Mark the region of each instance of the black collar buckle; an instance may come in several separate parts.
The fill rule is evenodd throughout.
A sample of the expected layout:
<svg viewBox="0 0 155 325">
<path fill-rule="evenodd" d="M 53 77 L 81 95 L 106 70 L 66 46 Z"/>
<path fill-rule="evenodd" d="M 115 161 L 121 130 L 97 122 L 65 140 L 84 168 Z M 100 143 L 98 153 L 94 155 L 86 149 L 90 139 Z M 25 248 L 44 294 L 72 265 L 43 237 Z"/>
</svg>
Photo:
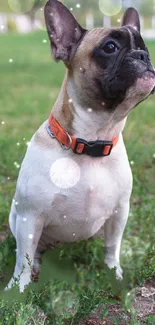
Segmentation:
<svg viewBox="0 0 155 325">
<path fill-rule="evenodd" d="M 113 142 L 111 141 L 99 141 L 101 140 L 87 142 L 86 140 L 79 138 L 76 139 L 76 144 L 74 149 L 74 153 L 79 154 L 86 154 L 95 157 L 104 157 L 109 156 L 113 147 Z M 84 144 L 84 148 L 82 152 L 83 153 L 78 153 L 77 150 L 78 144 Z M 106 150 L 106 154 L 105 152 Z"/>
</svg>

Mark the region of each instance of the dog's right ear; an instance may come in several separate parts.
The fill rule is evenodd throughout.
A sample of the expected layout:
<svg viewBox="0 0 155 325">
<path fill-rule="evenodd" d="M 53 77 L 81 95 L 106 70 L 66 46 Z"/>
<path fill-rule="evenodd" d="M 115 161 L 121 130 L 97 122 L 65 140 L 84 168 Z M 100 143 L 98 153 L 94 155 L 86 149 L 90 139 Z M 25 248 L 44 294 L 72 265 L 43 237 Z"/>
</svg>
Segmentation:
<svg viewBox="0 0 155 325">
<path fill-rule="evenodd" d="M 122 24 L 122 26 L 124 26 L 128 25 L 133 27 L 139 31 L 140 33 L 140 20 L 139 15 L 136 9 L 135 9 L 131 7 L 132 8 L 128 8 L 125 13 L 123 17 Z"/>
<path fill-rule="evenodd" d="M 75 53 L 78 46 L 80 42 L 86 31 L 80 26 L 74 17 L 70 12 L 60 1 L 56 0 L 49 0 L 45 6 L 45 19 L 51 45 L 53 57 L 56 60 L 63 60 L 67 65 Z"/>
</svg>

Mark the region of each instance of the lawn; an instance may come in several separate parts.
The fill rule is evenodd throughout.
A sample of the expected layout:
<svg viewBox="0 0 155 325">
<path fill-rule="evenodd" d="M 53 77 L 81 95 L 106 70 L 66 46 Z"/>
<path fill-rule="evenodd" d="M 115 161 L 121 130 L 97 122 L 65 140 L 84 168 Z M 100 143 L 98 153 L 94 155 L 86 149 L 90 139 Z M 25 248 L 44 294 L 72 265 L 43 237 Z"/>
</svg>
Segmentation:
<svg viewBox="0 0 155 325">
<path fill-rule="evenodd" d="M 134 289 L 139 285 L 146 285 L 154 281 L 155 271 L 155 228 L 154 224 L 155 210 L 155 148 L 154 144 L 155 138 L 155 97 L 152 96 L 133 111 L 129 117 L 124 133 L 124 137 L 134 177 L 134 183 L 129 220 L 124 235 L 121 253 L 121 259 L 125 274 L 124 284 L 118 284 L 114 279 L 113 272 L 107 272 L 103 266 L 103 245 L 101 240 L 83 242 L 65 247 L 52 253 L 52 270 L 45 255 L 45 266 L 42 275 L 42 283 L 46 283 L 36 294 L 32 286 L 25 296 L 19 297 L 16 291 L 11 293 L 3 301 L 4 295 L 2 290 L 0 294 L 0 325 L 51 324 L 77 324 L 88 315 L 89 316 L 96 311 L 100 319 L 97 323 L 79 323 L 87 324 L 155 324 L 155 317 L 151 314 L 146 316 L 144 323 L 140 319 L 134 310 L 132 300 L 134 301 Z M 0 99 L 0 243 L 0 288 L 3 289 L 12 272 L 15 259 L 15 241 L 7 227 L 10 205 L 14 192 L 19 169 L 28 144 L 33 134 L 43 121 L 47 118 L 59 92 L 65 70 L 64 65 L 54 63 L 51 58 L 45 31 L 29 35 L 0 35 L 0 72 L 1 76 Z M 149 41 L 148 46 L 155 66 L 155 43 Z M 49 272 L 52 279 L 49 284 Z M 110 319 L 110 323 L 106 323 L 106 319 Z M 117 308 L 121 313 L 115 312 Z"/>
</svg>

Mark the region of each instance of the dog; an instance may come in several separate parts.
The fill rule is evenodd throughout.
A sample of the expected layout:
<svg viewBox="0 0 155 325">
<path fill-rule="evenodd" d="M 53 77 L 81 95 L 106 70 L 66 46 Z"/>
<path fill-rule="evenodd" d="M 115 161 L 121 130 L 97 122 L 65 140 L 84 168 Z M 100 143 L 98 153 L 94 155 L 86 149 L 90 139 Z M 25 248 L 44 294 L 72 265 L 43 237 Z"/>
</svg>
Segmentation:
<svg viewBox="0 0 155 325">
<path fill-rule="evenodd" d="M 128 219 L 130 200 L 132 189 L 132 174 L 123 140 L 122 133 L 129 113 L 142 101 L 155 91 L 155 72 L 150 60 L 149 53 L 140 33 L 140 21 L 138 13 L 134 8 L 128 8 L 123 17 L 121 27 L 109 29 L 99 28 L 88 31 L 80 26 L 68 9 L 59 0 L 49 0 L 45 6 L 45 19 L 51 47 L 52 55 L 55 61 L 62 60 L 67 68 L 66 75 L 59 95 L 48 120 L 44 122 L 32 138 L 21 167 L 9 218 L 10 227 L 17 244 L 15 269 L 14 274 L 6 289 L 10 288 L 14 285 L 16 278 L 19 278 L 19 288 L 21 293 L 31 281 L 31 263 L 35 272 L 39 272 L 41 254 L 50 248 L 54 248 L 63 243 L 71 243 L 92 238 L 103 237 L 105 249 L 105 262 L 110 269 L 115 268 L 117 278 L 121 280 L 123 272 L 120 263 L 120 250 L 123 233 Z"/>
</svg>

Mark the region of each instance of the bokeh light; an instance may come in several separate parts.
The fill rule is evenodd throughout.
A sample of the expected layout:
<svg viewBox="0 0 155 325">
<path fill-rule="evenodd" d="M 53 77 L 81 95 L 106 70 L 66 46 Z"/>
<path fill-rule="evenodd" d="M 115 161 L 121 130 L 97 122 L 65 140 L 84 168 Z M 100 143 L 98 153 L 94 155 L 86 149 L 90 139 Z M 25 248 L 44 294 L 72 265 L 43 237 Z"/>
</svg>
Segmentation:
<svg viewBox="0 0 155 325">
<path fill-rule="evenodd" d="M 64 189 L 70 188 L 76 185 L 80 178 L 80 173 L 81 175 L 80 168 L 76 162 L 72 159 L 68 158 L 62 158 L 57 160 L 53 163 L 53 164 L 50 170 L 50 177 L 53 183 L 57 186 L 61 188 L 66 188 Z"/>
<path fill-rule="evenodd" d="M 44 8 L 42 7 L 40 8 L 37 10 L 36 9 L 35 16 L 35 25 L 40 29 L 45 31 L 46 29 L 46 27 L 44 15 Z"/>
<path fill-rule="evenodd" d="M 113 16 L 117 14 L 121 11 L 122 7 L 122 0 L 99 0 L 99 7 L 101 12 L 105 15 L 109 16 Z"/>
<path fill-rule="evenodd" d="M 16 13 L 26 13 L 32 9 L 34 5 L 35 1 L 36 0 L 25 0 L 27 1 L 19 0 L 8 0 L 8 3 L 11 10 Z"/>
</svg>

